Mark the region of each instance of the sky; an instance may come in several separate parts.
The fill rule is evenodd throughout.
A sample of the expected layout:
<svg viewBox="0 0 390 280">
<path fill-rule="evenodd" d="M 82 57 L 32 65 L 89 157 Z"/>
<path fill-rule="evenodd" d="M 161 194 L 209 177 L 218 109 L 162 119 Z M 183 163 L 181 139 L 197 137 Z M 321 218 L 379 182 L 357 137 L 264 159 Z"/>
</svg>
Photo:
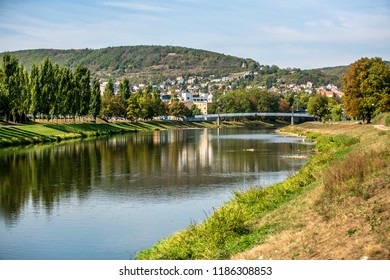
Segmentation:
<svg viewBox="0 0 390 280">
<path fill-rule="evenodd" d="M 112 46 L 155 45 L 168 45 L 202 49 L 245 58 L 252 58 L 261 64 L 304 69 L 309 69 L 350 64 L 362 57 L 380 57 L 385 60 L 390 60 L 390 0 L 213 0 L 86 0 L 0 0 L 0 52 L 42 48 L 65 49 L 81 49 L 86 48 L 97 49 Z"/>
</svg>

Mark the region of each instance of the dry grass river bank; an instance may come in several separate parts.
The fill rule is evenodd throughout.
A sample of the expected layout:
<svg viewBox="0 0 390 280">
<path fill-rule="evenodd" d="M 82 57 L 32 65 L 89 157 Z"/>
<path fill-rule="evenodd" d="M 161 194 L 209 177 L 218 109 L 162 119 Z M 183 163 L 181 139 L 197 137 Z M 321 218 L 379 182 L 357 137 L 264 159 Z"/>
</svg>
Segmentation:
<svg viewBox="0 0 390 280">
<path fill-rule="evenodd" d="M 348 123 L 329 123 L 310 122 L 283 128 L 280 133 L 296 134 L 316 142 L 317 152 L 299 172 L 283 182 L 266 188 L 254 187 L 243 193 L 235 193 L 231 201 L 218 209 L 203 222 L 189 227 L 161 241 L 151 248 L 138 253 L 137 259 L 327 259 L 390 259 L 390 130 L 382 125 L 379 129 L 373 125 Z"/>
</svg>

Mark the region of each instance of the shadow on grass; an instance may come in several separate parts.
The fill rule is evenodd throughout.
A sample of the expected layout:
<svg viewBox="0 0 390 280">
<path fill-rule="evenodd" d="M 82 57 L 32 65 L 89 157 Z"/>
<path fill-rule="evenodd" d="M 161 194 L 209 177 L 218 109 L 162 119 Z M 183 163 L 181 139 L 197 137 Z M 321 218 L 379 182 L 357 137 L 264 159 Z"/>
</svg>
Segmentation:
<svg viewBox="0 0 390 280">
<path fill-rule="evenodd" d="M 3 137 L 10 137 L 8 138 L 17 137 L 29 138 L 34 137 L 41 137 L 45 138 L 46 136 L 39 134 L 22 130 L 16 127 L 12 127 L 8 128 L 6 127 L 4 127 L 0 129 L 0 135 Z"/>
</svg>

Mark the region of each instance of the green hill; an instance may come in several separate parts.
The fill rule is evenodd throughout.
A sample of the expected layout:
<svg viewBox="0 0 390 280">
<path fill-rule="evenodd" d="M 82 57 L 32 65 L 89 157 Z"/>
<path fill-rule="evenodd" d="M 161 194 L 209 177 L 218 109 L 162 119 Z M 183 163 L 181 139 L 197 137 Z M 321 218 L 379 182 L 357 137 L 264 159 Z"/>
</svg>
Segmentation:
<svg viewBox="0 0 390 280">
<path fill-rule="evenodd" d="M 180 75 L 189 76 L 193 75 L 200 76 L 207 76 L 214 75 L 219 78 L 234 73 L 242 73 L 248 71 L 256 72 L 257 75 L 247 82 L 269 87 L 284 84 L 304 84 L 309 81 L 316 86 L 325 85 L 330 83 L 341 87 L 340 78 L 349 66 L 338 66 L 307 70 L 295 69 L 283 69 L 276 66 L 262 65 L 251 58 L 242 58 L 204 50 L 173 46 L 152 46 L 142 45 L 140 46 L 123 46 L 98 49 L 72 49 L 68 50 L 52 49 L 46 49 L 24 50 L 11 52 L 28 71 L 33 64 L 39 64 L 46 56 L 54 63 L 73 68 L 80 64 L 88 67 L 93 75 L 103 78 L 111 77 L 119 79 L 125 76 L 133 83 L 160 82 L 168 78 L 174 78 Z M 4 53 L 0 53 L 1 60 Z"/>
<path fill-rule="evenodd" d="M 168 78 L 173 78 L 179 75 L 216 75 L 221 76 L 236 72 L 253 71 L 259 67 L 258 63 L 251 59 L 246 59 L 203 50 L 180 47 L 168 46 L 123 46 L 119 47 L 111 47 L 99 49 L 73 49 L 69 50 L 47 49 L 26 50 L 11 52 L 28 71 L 33 64 L 39 64 L 46 56 L 54 63 L 65 66 L 71 67 L 75 67 L 80 64 L 88 67 L 92 73 L 102 77 L 111 76 L 115 78 L 119 78 L 126 76 L 134 81 L 156 81 Z"/>
</svg>

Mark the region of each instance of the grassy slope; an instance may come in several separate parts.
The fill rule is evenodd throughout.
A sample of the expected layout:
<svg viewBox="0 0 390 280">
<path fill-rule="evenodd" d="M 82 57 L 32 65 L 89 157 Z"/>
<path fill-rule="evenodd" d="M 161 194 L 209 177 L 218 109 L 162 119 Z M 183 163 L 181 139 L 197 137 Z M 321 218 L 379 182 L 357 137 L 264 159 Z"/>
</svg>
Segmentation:
<svg viewBox="0 0 390 280">
<path fill-rule="evenodd" d="M 127 122 L 109 123 L 53 123 L 45 122 L 47 123 L 25 125 L 5 126 L 0 126 L 0 147 L 39 143 L 60 141 L 70 139 L 83 138 L 93 136 L 105 135 L 132 132 L 141 131 L 147 131 L 173 129 L 194 128 L 207 127 L 209 123 L 190 123 L 174 121 L 154 121 L 152 122 L 145 122 L 131 123 Z"/>
<path fill-rule="evenodd" d="M 120 78 L 125 76 L 134 82 L 141 82 L 145 79 L 156 82 L 156 79 L 161 80 L 161 76 L 174 78 L 179 75 L 187 73 L 191 73 L 191 75 L 206 76 L 213 74 L 220 76 L 228 75 L 230 73 L 254 70 L 258 66 L 254 60 L 241 58 L 203 50 L 189 48 L 169 46 L 119 46 L 99 49 L 86 49 L 70 50 L 48 49 L 23 50 L 14 52 L 10 52 L 27 68 L 28 72 L 33 64 L 40 64 L 46 56 L 53 62 L 63 66 L 69 66 L 73 68 L 80 64 L 88 67 L 92 73 L 102 77 L 109 77 Z M 248 68 L 241 68 L 243 61 L 246 61 Z M 0 59 L 1 59 L 4 53 L 0 53 Z"/>
<path fill-rule="evenodd" d="M 254 188 L 244 193 L 237 193 L 231 201 L 216 211 L 202 224 L 189 226 L 189 228 L 161 241 L 150 249 L 142 251 L 137 255 L 137 259 L 272 259 L 390 259 L 390 163 L 390 132 L 378 130 L 369 125 L 304 123 L 306 124 L 289 128 L 289 132 L 303 134 L 316 141 L 319 153 L 308 161 L 304 168 L 284 182 L 269 187 L 265 189 Z"/>
<path fill-rule="evenodd" d="M 14 146 L 50 142 L 58 142 L 64 140 L 74 139 L 97 136 L 142 131 L 166 130 L 171 129 L 206 128 L 216 127 L 215 124 L 208 122 L 187 122 L 170 120 L 168 121 L 129 122 L 120 122 L 106 123 L 100 120 L 98 123 L 83 122 L 77 121 L 75 124 L 73 121 L 65 122 L 47 121 L 26 125 L 11 125 L 8 123 L 0 121 L 0 147 Z M 221 123 L 221 127 L 225 128 L 234 127 L 278 127 L 283 125 L 283 123 L 268 123 L 260 121 L 252 121 L 248 122 L 242 121 L 227 121 Z"/>
</svg>

